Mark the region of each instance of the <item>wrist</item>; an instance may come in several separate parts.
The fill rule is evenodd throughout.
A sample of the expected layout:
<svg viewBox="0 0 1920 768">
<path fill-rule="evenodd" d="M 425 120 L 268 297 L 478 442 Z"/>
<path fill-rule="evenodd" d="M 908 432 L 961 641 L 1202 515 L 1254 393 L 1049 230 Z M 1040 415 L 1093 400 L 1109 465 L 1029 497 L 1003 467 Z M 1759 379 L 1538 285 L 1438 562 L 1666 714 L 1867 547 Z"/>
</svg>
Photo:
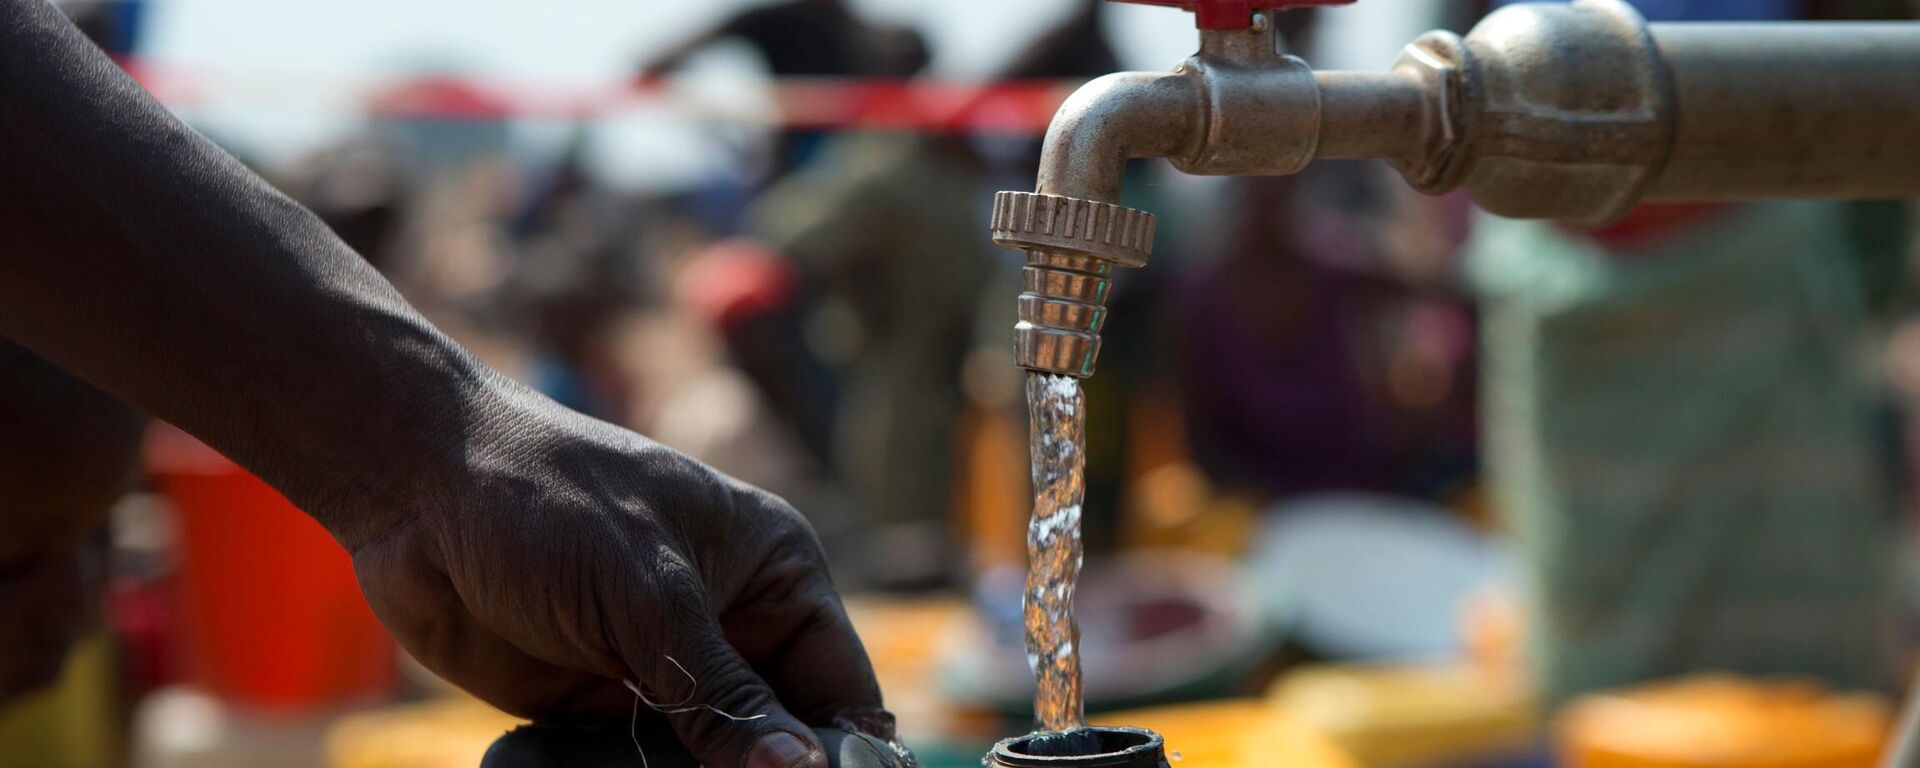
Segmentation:
<svg viewBox="0 0 1920 768">
<path fill-rule="evenodd" d="M 462 495 L 478 481 L 477 468 L 513 428 L 510 424 L 514 384 L 428 325 L 429 342 L 382 355 L 383 364 L 370 372 L 372 400 L 342 415 L 343 429 L 328 430 L 320 466 L 298 474 L 313 481 L 312 489 L 297 480 L 282 488 L 291 499 L 322 523 L 349 551 L 413 524 L 429 511 L 457 508 Z"/>
</svg>

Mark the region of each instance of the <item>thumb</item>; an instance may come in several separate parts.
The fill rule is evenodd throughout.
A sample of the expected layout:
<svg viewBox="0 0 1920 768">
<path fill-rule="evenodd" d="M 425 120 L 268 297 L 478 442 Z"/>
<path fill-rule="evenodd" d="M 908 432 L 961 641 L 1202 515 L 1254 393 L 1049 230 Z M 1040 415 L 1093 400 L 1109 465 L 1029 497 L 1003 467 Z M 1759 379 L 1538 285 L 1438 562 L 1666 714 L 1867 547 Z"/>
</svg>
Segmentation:
<svg viewBox="0 0 1920 768">
<path fill-rule="evenodd" d="M 703 610 L 696 621 L 670 628 L 663 652 L 652 658 L 629 658 L 626 663 L 640 678 L 630 684 L 645 704 L 666 716 L 684 746 L 705 766 L 716 768 L 827 768 L 826 752 L 814 734 L 779 703 L 773 691 L 723 637 L 716 622 Z"/>
</svg>

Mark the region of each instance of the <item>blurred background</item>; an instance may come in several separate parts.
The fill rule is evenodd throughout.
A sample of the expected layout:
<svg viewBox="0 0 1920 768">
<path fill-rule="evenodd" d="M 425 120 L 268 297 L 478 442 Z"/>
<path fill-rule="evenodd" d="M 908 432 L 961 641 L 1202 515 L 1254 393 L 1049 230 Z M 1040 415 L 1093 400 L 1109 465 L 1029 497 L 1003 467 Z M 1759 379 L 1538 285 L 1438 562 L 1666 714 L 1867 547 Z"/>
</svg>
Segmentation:
<svg viewBox="0 0 1920 768">
<path fill-rule="evenodd" d="M 1383 164 L 1327 161 L 1286 179 L 1195 179 L 1154 160 L 1132 169 L 1127 203 L 1161 216 L 1152 264 L 1119 276 L 1099 374 L 1088 380 L 1087 571 L 1079 599 L 1092 720 L 1160 729 L 1181 766 L 1868 766 L 1881 753 L 1916 659 L 1912 440 L 1920 423 L 1920 326 L 1913 271 L 1920 230 L 1907 202 L 1645 206 L 1601 231 L 1491 219 L 1462 198 L 1414 194 Z M 1112 70 L 1171 68 L 1196 46 L 1190 18 L 1175 10 L 1079 0 L 834 0 L 646 2 L 116 0 L 59 4 L 166 105 L 320 215 L 432 319 L 491 364 L 576 410 L 628 426 L 793 501 L 817 526 L 906 740 L 929 766 L 974 766 L 993 740 L 1030 729 L 1032 685 L 1019 632 L 1029 487 L 1023 385 L 1010 345 L 1021 257 L 986 240 L 991 192 L 1031 188 L 1046 120 L 1078 83 Z M 0 654 L 68 654 L 52 680 L 8 681 L 0 711 L 0 766 L 465 768 L 514 721 L 438 682 L 399 652 L 362 602 L 346 557 L 318 526 L 220 455 L 0 343 L 0 505 L 62 477 L 74 489 L 0 538 L 0 627 L 16 626 Z M 1318 68 L 1383 68 L 1424 29 L 1464 30 L 1498 2 L 1369 0 L 1282 17 L 1288 44 Z M 1914 19 L 1907 0 L 1641 0 L 1651 20 Z"/>
</svg>

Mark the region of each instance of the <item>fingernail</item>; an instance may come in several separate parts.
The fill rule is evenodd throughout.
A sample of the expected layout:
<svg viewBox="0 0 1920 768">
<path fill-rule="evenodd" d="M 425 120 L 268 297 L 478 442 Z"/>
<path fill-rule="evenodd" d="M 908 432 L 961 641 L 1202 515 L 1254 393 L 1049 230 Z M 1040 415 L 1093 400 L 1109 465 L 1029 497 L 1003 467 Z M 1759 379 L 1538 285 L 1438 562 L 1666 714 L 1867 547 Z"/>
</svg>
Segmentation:
<svg viewBox="0 0 1920 768">
<path fill-rule="evenodd" d="M 748 768 L 812 768 L 823 764 L 817 753 L 798 737 L 788 732 L 776 731 L 762 737 L 754 746 L 748 758 Z"/>
</svg>

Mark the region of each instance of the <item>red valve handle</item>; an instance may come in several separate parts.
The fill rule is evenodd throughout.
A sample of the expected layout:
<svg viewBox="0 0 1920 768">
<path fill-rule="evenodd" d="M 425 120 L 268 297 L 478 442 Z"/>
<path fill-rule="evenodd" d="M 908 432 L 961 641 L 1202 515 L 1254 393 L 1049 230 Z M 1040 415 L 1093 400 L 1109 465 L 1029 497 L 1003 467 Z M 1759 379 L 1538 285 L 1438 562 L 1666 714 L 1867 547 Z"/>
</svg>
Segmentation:
<svg viewBox="0 0 1920 768">
<path fill-rule="evenodd" d="M 1197 27 L 1204 30 L 1221 30 L 1244 29 L 1251 27 L 1254 12 L 1260 10 L 1281 10 L 1295 7 L 1351 4 L 1355 0 L 1114 0 L 1120 2 L 1179 7 L 1194 13 Z"/>
</svg>

